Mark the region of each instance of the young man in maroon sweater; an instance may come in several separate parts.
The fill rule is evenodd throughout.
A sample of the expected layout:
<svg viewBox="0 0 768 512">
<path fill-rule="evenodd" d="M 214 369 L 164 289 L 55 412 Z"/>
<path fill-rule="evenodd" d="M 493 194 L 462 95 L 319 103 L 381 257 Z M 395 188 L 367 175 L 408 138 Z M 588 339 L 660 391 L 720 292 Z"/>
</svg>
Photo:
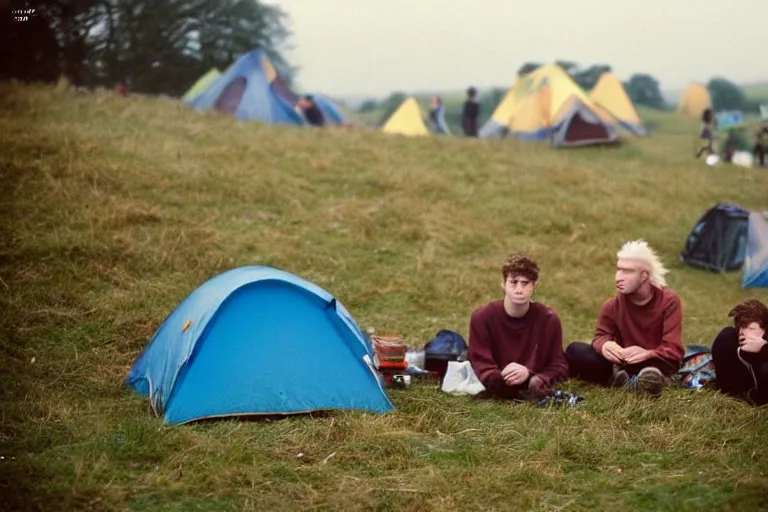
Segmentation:
<svg viewBox="0 0 768 512">
<path fill-rule="evenodd" d="M 525 255 L 512 255 L 502 268 L 504 298 L 490 303 L 474 311 L 470 320 L 468 357 L 473 370 L 486 389 L 486 393 L 494 397 L 516 399 L 535 399 L 547 395 L 554 385 L 566 379 L 569 373 L 563 351 L 562 330 L 560 319 L 554 310 L 540 303 L 531 301 L 539 275 L 539 266 Z"/>
<path fill-rule="evenodd" d="M 682 344 L 682 310 L 679 296 L 667 288 L 664 276 L 667 272 L 653 250 L 642 240 L 625 243 L 617 255 L 616 285 L 618 294 L 604 303 L 600 311 L 594 336 L 591 344 L 576 342 L 570 344 L 565 351 L 569 366 L 570 376 L 594 383 L 640 390 L 654 396 L 660 395 L 669 377 L 679 370 L 685 350 Z"/>
</svg>

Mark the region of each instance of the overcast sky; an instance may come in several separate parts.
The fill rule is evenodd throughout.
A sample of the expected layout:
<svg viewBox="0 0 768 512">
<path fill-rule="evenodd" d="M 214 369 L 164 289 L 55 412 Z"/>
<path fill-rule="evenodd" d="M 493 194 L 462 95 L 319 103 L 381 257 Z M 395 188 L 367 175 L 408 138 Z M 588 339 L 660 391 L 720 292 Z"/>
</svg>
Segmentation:
<svg viewBox="0 0 768 512">
<path fill-rule="evenodd" d="M 573 60 L 582 65 L 607 62 L 623 80 L 635 72 L 648 72 L 658 78 L 664 90 L 683 88 L 689 81 L 705 81 L 717 74 L 741 83 L 768 80 L 768 0 L 525 0 L 265 0 L 280 7 L 289 14 L 293 48 L 286 55 L 291 63 L 300 68 L 298 82 L 301 90 L 339 95 L 385 95 L 392 91 L 447 90 L 463 89 L 469 84 L 511 86 L 516 70 L 526 61 L 552 62 L 556 59 Z"/>
</svg>

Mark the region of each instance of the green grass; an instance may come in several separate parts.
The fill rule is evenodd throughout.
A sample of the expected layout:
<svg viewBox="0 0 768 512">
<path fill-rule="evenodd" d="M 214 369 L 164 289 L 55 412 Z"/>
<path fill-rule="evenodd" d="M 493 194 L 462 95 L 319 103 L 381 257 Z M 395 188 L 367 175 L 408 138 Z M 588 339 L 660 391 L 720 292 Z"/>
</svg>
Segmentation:
<svg viewBox="0 0 768 512">
<path fill-rule="evenodd" d="M 656 136 L 609 149 L 553 150 L 537 144 L 440 138 L 414 140 L 365 131 L 292 129 L 241 123 L 220 115 L 198 114 L 170 101 L 0 85 L 0 401 L 0 492 L 5 510 L 681 510 L 755 510 L 768 507 L 768 413 L 714 393 L 670 390 L 658 401 L 569 382 L 561 388 L 585 394 L 587 400 L 576 408 L 558 411 L 444 395 L 428 383 L 389 393 L 398 411 L 385 415 L 345 413 L 271 421 L 223 421 L 170 428 L 152 416 L 147 401 L 121 387 L 128 369 L 166 315 L 197 286 L 218 273 L 240 265 L 265 264 L 291 271 L 326 288 L 344 303 L 362 328 L 400 332 L 412 346 L 421 346 L 443 327 L 465 335 L 471 310 L 501 296 L 499 263 L 508 252 L 524 250 L 539 260 L 543 274 L 535 298 L 559 310 L 566 340 L 589 340 L 601 302 L 612 295 L 616 249 L 626 240 L 645 236 L 672 270 L 667 281 L 683 298 L 685 343 L 710 343 L 735 303 L 750 296 L 768 301 L 768 290 L 741 289 L 739 273 L 717 274 L 680 267 L 677 257 L 692 223 L 717 201 L 734 201 L 748 208 L 766 208 L 768 173 L 755 169 L 706 166 L 690 157 L 696 123 L 662 116 Z"/>
</svg>

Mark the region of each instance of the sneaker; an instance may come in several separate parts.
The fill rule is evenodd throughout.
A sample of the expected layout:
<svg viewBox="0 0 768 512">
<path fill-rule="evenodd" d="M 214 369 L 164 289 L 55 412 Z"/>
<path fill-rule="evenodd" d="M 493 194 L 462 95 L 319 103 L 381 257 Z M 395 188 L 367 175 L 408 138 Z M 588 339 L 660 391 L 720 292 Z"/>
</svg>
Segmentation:
<svg viewBox="0 0 768 512">
<path fill-rule="evenodd" d="M 647 393 L 652 396 L 659 397 L 666 384 L 666 378 L 658 368 L 652 367 L 646 367 L 639 372 L 637 382 L 637 387 L 642 391 Z"/>
<path fill-rule="evenodd" d="M 625 387 L 630 379 L 628 373 L 624 370 L 618 370 L 618 367 L 614 367 L 614 372 L 610 384 L 611 387 Z"/>
</svg>

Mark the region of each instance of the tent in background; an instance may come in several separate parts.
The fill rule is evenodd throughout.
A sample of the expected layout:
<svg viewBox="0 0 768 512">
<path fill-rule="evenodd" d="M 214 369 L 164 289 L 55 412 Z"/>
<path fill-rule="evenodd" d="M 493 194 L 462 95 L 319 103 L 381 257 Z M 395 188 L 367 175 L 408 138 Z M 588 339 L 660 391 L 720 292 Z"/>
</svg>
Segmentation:
<svg viewBox="0 0 768 512">
<path fill-rule="evenodd" d="M 417 102 L 413 97 L 409 97 L 397 108 L 383 125 L 381 131 L 385 133 L 396 134 L 400 134 L 410 136 L 423 136 L 431 134 L 424 122 L 421 110 Z"/>
<path fill-rule="evenodd" d="M 511 136 L 525 140 L 549 140 L 557 147 L 611 143 L 618 141 L 618 135 L 611 125 L 614 121 L 610 114 L 603 108 L 593 102 L 563 69 L 556 65 L 545 65 L 526 75 L 518 77 L 514 85 L 507 93 L 480 131 L 480 138 L 499 138 Z"/>
<path fill-rule="evenodd" d="M 684 115 L 697 119 L 701 119 L 703 113 L 706 109 L 711 107 L 711 102 L 710 95 L 706 87 L 701 84 L 690 84 L 685 90 L 678 105 L 677 112 Z"/>
<path fill-rule="evenodd" d="M 763 287 L 768 288 L 768 212 L 753 212 L 749 214 L 748 229 L 748 242 L 744 264 L 742 279 L 742 287 Z"/>
<path fill-rule="evenodd" d="M 555 128 L 552 133 L 551 142 L 554 147 L 572 147 L 602 144 L 619 143 L 619 136 L 615 129 L 605 122 L 589 107 L 573 95 L 566 101 L 560 118 L 556 119 Z"/>
<path fill-rule="evenodd" d="M 311 94 L 317 106 L 322 112 L 326 125 L 345 125 L 349 123 L 349 121 L 344 115 L 336 104 L 328 97 L 320 94 Z"/>
<path fill-rule="evenodd" d="M 210 279 L 194 291 L 165 319 L 129 372 L 125 383 L 149 399 L 155 414 L 167 423 L 175 424 L 215 417 L 303 413 L 322 410 L 353 409 L 383 413 L 395 409 L 383 389 L 373 363 L 373 350 L 344 306 L 320 287 L 288 272 L 264 266 L 250 266 L 229 270 Z"/>
<path fill-rule="evenodd" d="M 742 287 L 768 287 L 768 221 L 767 212 L 751 212 L 737 205 L 722 203 L 712 207 L 697 221 L 687 239 L 680 257 L 682 263 L 694 267 L 723 272 L 742 270 Z"/>
<path fill-rule="evenodd" d="M 740 206 L 734 204 L 720 203 L 707 210 L 695 224 L 688 237 L 680 257 L 682 263 L 694 267 L 718 271 L 732 271 L 740 269 L 744 263 L 747 248 L 749 212 Z"/>
<path fill-rule="evenodd" d="M 287 87 L 264 52 L 258 48 L 241 56 L 219 77 L 205 90 L 186 104 L 194 108 L 204 110 L 217 110 L 230 113 L 239 119 L 256 121 L 272 124 L 305 125 L 304 118 L 293 109 L 297 98 Z"/>
<path fill-rule="evenodd" d="M 633 135 L 644 136 L 648 134 L 643 127 L 639 116 L 631 100 L 619 79 L 611 72 L 605 72 L 601 76 L 589 95 L 592 100 L 610 113 L 615 119 L 618 125 Z"/>
<path fill-rule="evenodd" d="M 196 81 L 187 91 L 182 97 L 182 101 L 187 102 L 192 100 L 209 87 L 221 74 L 219 70 L 216 67 L 212 68 Z"/>
</svg>

